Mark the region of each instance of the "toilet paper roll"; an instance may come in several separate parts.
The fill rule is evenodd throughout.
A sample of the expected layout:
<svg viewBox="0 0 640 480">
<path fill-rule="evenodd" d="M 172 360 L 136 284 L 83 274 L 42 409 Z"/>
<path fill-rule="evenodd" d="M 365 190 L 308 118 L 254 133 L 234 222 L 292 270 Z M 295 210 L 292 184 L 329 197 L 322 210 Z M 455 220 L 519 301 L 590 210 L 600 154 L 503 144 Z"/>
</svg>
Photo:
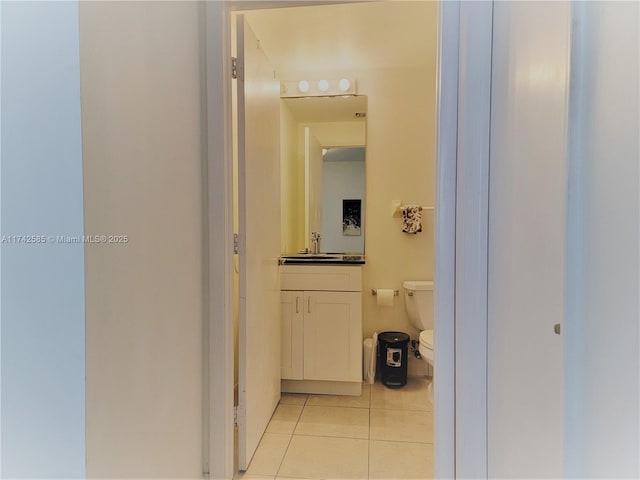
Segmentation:
<svg viewBox="0 0 640 480">
<path fill-rule="evenodd" d="M 393 306 L 394 296 L 394 289 L 377 289 L 377 306 Z"/>
</svg>

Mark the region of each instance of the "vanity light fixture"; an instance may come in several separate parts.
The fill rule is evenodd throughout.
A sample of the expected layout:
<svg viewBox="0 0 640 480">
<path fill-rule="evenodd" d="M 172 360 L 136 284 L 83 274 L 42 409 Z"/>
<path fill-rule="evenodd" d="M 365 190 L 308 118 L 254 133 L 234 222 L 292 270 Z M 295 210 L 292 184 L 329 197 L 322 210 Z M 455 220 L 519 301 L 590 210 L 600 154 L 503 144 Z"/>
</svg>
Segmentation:
<svg viewBox="0 0 640 480">
<path fill-rule="evenodd" d="M 304 93 L 308 93 L 310 89 L 310 85 L 308 81 L 304 80 L 300 80 L 297 85 L 299 92 Z"/>
<path fill-rule="evenodd" d="M 351 86 L 349 79 L 343 78 L 341 79 L 340 79 L 338 83 L 338 87 L 341 92 L 345 92 L 348 91 Z"/>
<path fill-rule="evenodd" d="M 281 98 L 320 96 L 351 96 L 357 94 L 355 79 L 344 77 L 339 79 L 320 79 L 316 80 L 310 79 L 303 79 L 291 81 L 283 81 L 281 85 Z"/>
</svg>

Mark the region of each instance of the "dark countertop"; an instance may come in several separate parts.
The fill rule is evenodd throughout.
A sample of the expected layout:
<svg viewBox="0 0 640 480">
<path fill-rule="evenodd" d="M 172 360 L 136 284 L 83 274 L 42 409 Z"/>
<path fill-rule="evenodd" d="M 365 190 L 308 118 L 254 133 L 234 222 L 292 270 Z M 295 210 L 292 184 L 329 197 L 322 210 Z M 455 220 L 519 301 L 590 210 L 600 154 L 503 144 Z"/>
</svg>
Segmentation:
<svg viewBox="0 0 640 480">
<path fill-rule="evenodd" d="M 365 264 L 365 256 L 361 254 L 326 253 L 320 254 L 301 253 L 299 254 L 289 254 L 281 255 L 279 261 L 281 265 L 285 264 L 308 265 L 358 265 Z"/>
</svg>

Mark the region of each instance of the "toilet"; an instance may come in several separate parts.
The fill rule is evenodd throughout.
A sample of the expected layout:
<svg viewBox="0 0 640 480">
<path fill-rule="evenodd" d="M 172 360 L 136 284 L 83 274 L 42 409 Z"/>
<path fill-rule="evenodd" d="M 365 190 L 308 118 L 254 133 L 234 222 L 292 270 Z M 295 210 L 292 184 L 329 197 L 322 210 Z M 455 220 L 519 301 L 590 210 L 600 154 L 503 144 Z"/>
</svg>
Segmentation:
<svg viewBox="0 0 640 480">
<path fill-rule="evenodd" d="M 433 309 L 433 281 L 407 281 L 403 282 L 405 303 L 410 321 L 413 326 L 420 330 L 419 341 L 419 351 L 423 360 L 433 369 L 434 363 Z M 429 384 L 429 400 L 433 401 L 432 383 Z"/>
</svg>

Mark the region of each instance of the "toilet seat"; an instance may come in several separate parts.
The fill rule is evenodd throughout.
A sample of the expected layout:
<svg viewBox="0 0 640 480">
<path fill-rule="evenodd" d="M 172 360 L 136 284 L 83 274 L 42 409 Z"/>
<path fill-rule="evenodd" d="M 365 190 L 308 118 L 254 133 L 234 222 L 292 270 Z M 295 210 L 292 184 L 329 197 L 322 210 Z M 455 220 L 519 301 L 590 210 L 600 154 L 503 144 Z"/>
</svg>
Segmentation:
<svg viewBox="0 0 640 480">
<path fill-rule="evenodd" d="M 424 360 L 429 364 L 433 366 L 434 358 L 434 354 L 433 329 L 422 331 L 419 336 L 419 351 Z"/>
<path fill-rule="evenodd" d="M 420 333 L 419 338 L 420 345 L 426 348 L 433 350 L 434 346 L 433 329 L 429 329 L 431 330 L 425 330 Z"/>
</svg>

